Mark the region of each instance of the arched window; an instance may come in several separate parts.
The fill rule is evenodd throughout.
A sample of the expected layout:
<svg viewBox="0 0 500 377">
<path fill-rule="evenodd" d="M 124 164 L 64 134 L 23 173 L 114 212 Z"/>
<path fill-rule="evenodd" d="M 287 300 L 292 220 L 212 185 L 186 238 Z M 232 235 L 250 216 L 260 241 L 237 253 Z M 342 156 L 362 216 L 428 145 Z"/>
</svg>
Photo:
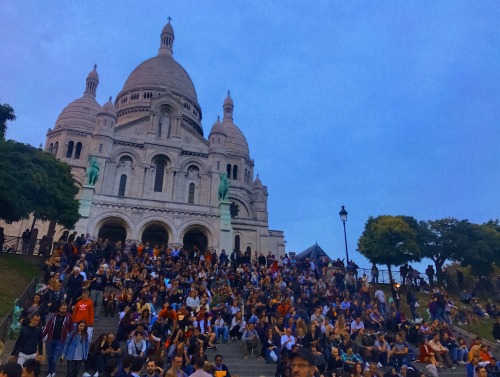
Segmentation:
<svg viewBox="0 0 500 377">
<path fill-rule="evenodd" d="M 71 158 L 73 153 L 74 143 L 73 141 L 69 141 L 66 155 L 66 158 Z"/>
<path fill-rule="evenodd" d="M 188 203 L 192 204 L 194 203 L 195 189 L 195 185 L 194 183 L 190 183 L 189 186 L 188 199 Z"/>
<path fill-rule="evenodd" d="M 53 154 L 55 156 L 57 156 L 58 148 L 58 141 L 56 141 L 54 145 Z"/>
<path fill-rule="evenodd" d="M 251 258 L 251 251 L 252 251 L 250 246 L 247 246 L 246 251 L 248 255 L 250 255 Z"/>
<path fill-rule="evenodd" d="M 54 145 L 55 144 L 51 143 L 50 144 L 47 151 L 49 152 L 47 153 L 53 154 L 53 151 Z"/>
<path fill-rule="evenodd" d="M 240 236 L 238 235 L 235 236 L 234 249 L 237 251 L 241 250 L 240 249 Z"/>
<path fill-rule="evenodd" d="M 133 162 L 132 158 L 130 156 L 126 155 L 125 155 L 121 157 L 119 161 L 121 165 L 132 164 Z"/>
<path fill-rule="evenodd" d="M 74 157 L 75 159 L 79 159 L 81 154 L 82 147 L 82 143 L 80 142 L 79 141 L 76 145 L 75 151 L 75 155 Z"/>
<path fill-rule="evenodd" d="M 237 180 L 238 178 L 238 167 L 239 166 L 235 165 L 233 167 L 233 180 Z"/>
<path fill-rule="evenodd" d="M 166 165 L 166 160 L 163 158 L 158 158 L 155 162 L 155 172 L 154 191 L 157 192 L 162 192 L 163 190 L 163 182 L 165 173 Z"/>
<path fill-rule="evenodd" d="M 217 161 L 217 170 L 220 170 L 220 161 Z"/>
<path fill-rule="evenodd" d="M 118 192 L 118 196 L 124 196 L 125 194 L 126 185 L 127 179 L 127 175 L 123 174 L 122 174 L 120 178 L 119 188 Z"/>
<path fill-rule="evenodd" d="M 229 164 L 227 164 L 227 178 L 230 179 L 231 177 L 231 165 Z"/>
</svg>

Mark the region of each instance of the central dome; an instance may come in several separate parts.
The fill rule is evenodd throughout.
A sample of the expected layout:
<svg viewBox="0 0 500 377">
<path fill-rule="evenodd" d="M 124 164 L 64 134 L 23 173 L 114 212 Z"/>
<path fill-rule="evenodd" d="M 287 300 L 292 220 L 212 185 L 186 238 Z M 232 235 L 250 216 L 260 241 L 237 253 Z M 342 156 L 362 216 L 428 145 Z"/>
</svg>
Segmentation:
<svg viewBox="0 0 500 377">
<path fill-rule="evenodd" d="M 138 66 L 134 70 L 129 76 L 124 85 L 122 92 L 127 92 L 144 88 L 160 88 L 175 91 L 197 102 L 197 96 L 194 85 L 188 74 L 181 65 L 176 62 L 171 55 L 165 54 L 159 54 L 159 55 L 145 61 Z"/>
</svg>

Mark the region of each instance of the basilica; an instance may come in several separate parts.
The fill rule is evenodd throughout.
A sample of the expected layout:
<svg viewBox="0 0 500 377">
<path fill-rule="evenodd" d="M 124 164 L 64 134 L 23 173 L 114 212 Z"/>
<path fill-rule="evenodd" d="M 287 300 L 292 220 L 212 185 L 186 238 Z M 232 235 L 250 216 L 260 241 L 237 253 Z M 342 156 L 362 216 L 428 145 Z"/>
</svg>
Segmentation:
<svg viewBox="0 0 500 377">
<path fill-rule="evenodd" d="M 87 75 L 83 96 L 72 102 L 62 110 L 53 128 L 48 130 L 45 150 L 69 164 L 80 188 L 79 198 L 81 218 L 75 229 L 79 234 L 87 233 L 93 238 L 107 238 L 112 241 L 139 242 L 189 248 L 196 245 L 201 249 L 211 248 L 219 252 L 224 246 L 244 252 L 270 252 L 277 257 L 285 253 L 284 231 L 270 230 L 268 224 L 267 189 L 256 174 L 246 138 L 234 122 L 234 104 L 229 92 L 222 104 L 223 117 L 216 120 L 207 136 L 202 124 L 202 110 L 198 102 L 195 87 L 189 75 L 173 57 L 174 31 L 169 20 L 161 32 L 159 49 L 157 55 L 143 62 L 132 71 L 117 96 L 101 106 L 95 101 L 100 79 L 96 67 Z M 228 180 L 227 202 L 230 215 L 231 243 L 222 243 L 221 236 L 228 230 L 221 227 L 221 203 L 218 194 L 221 179 Z M 89 165 L 96 167 L 92 178 L 89 182 Z M 40 235 L 46 226 L 36 224 Z M 27 227 L 20 225 L 19 233 Z"/>
</svg>

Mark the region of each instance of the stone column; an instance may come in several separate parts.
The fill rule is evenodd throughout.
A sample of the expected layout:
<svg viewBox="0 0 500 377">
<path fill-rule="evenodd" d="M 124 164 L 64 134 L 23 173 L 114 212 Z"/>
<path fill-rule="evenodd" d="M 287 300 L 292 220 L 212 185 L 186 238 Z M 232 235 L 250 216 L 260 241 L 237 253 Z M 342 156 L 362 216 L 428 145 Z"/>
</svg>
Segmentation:
<svg viewBox="0 0 500 377">
<path fill-rule="evenodd" d="M 226 253 L 231 253 L 233 248 L 232 246 L 233 242 L 233 229 L 231 223 L 230 204 L 230 200 L 221 200 L 220 203 L 220 231 L 219 248 L 218 252 L 220 253 L 222 249 L 226 250 Z"/>
<path fill-rule="evenodd" d="M 82 193 L 80 199 L 79 213 L 81 217 L 75 225 L 75 230 L 79 234 L 83 233 L 87 233 L 88 221 L 90 214 L 92 200 L 95 192 L 95 187 L 88 185 L 84 185 L 82 189 Z"/>
</svg>

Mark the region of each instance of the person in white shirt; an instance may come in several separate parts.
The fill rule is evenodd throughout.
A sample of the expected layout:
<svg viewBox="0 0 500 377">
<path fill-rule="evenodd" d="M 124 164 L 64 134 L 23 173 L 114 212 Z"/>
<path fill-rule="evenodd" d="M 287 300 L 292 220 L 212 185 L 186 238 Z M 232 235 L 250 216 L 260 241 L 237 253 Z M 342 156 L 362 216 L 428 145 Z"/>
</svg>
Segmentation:
<svg viewBox="0 0 500 377">
<path fill-rule="evenodd" d="M 136 356 L 145 357 L 147 344 L 143 337 L 143 333 L 140 331 L 135 331 L 134 335 L 134 339 L 128 344 L 128 353 L 131 355 Z"/>
<path fill-rule="evenodd" d="M 351 322 L 351 334 L 357 333 L 360 329 L 364 329 L 365 327 L 363 322 L 362 322 L 360 317 L 359 316 L 354 320 L 356 321 Z"/>
<path fill-rule="evenodd" d="M 295 343 L 295 338 L 292 334 L 292 332 L 290 328 L 285 329 L 285 334 L 281 336 L 281 346 L 283 351 L 287 352 L 291 352 L 292 347 Z"/>
<path fill-rule="evenodd" d="M 386 298 L 384 292 L 380 289 L 379 289 L 375 291 L 374 295 L 376 299 L 377 299 L 379 304 L 379 309 L 380 313 L 384 318 L 386 314 Z"/>
</svg>

